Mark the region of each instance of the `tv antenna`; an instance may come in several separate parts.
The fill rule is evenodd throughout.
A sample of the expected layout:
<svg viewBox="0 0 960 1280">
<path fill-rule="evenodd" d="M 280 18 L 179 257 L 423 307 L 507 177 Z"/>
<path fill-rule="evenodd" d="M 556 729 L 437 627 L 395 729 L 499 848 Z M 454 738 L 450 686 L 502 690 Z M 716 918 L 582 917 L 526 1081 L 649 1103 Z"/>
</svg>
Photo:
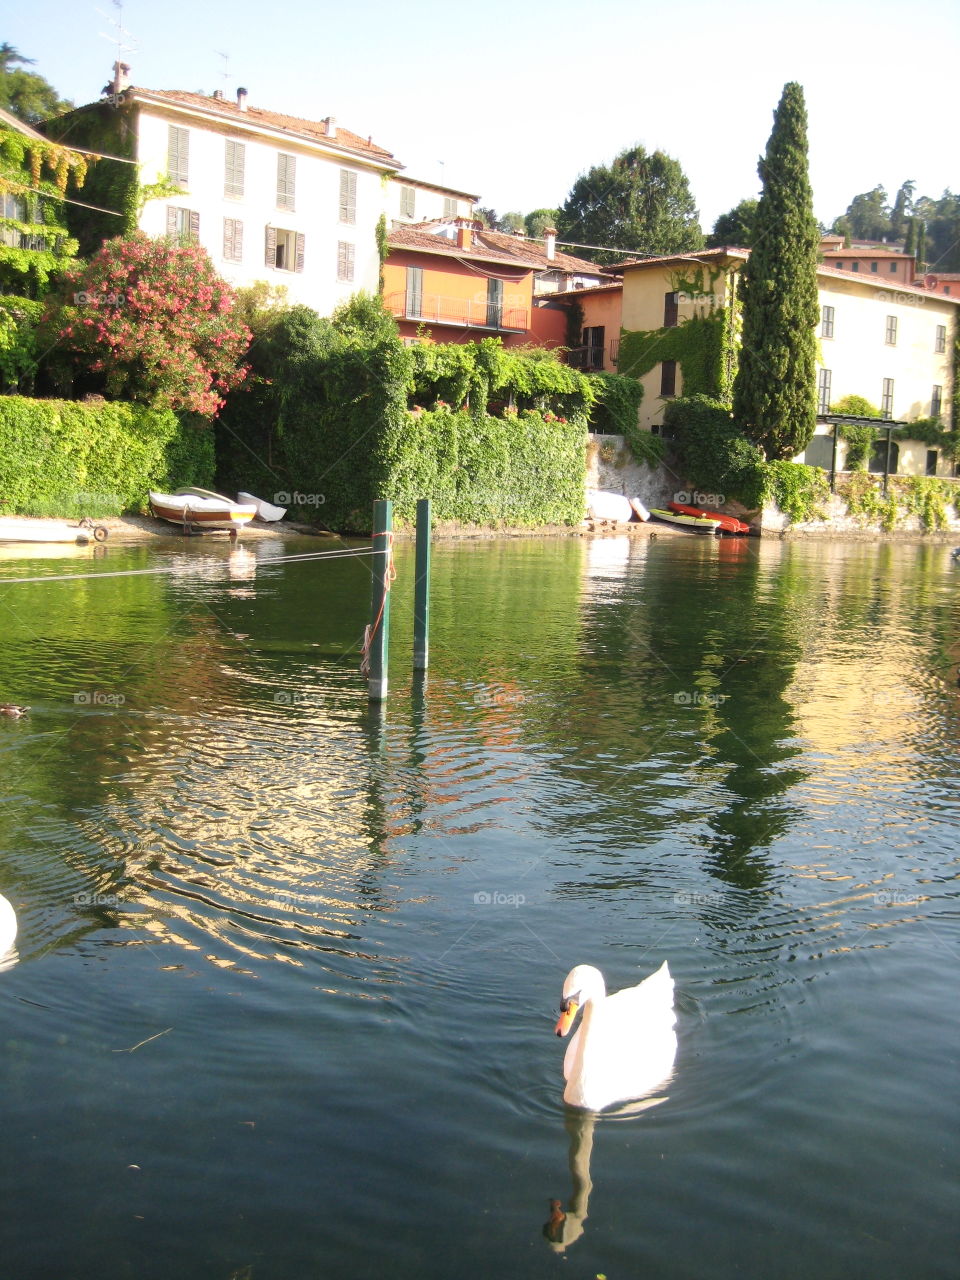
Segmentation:
<svg viewBox="0 0 960 1280">
<path fill-rule="evenodd" d="M 138 43 L 123 25 L 123 0 L 110 0 L 117 15 L 113 17 L 101 9 L 96 10 L 107 22 L 113 28 L 113 32 L 99 32 L 100 36 L 115 46 L 116 51 L 115 64 L 126 64 L 127 56 L 136 51 Z M 117 101 L 117 94 L 115 90 L 117 82 L 116 73 L 119 67 L 115 66 L 114 71 L 113 91 L 107 94 L 115 106 Z"/>
<path fill-rule="evenodd" d="M 228 52 L 216 51 L 218 55 L 223 61 L 223 69 L 220 75 L 224 83 L 224 88 L 226 89 L 229 76 L 229 67 L 230 55 Z"/>
</svg>

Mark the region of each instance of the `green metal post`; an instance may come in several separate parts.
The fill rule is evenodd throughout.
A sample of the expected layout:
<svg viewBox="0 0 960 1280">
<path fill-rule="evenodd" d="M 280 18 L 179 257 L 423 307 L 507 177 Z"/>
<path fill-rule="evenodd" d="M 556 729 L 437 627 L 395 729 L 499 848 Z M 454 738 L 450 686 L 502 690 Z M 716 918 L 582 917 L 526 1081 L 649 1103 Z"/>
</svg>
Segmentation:
<svg viewBox="0 0 960 1280">
<path fill-rule="evenodd" d="M 391 560 L 392 504 L 389 500 L 376 500 L 373 507 L 371 625 L 371 638 L 369 651 L 368 696 L 371 701 L 386 700 L 388 688 L 388 658 L 390 607 L 389 572 Z"/>
<path fill-rule="evenodd" d="M 415 596 L 414 607 L 414 649 L 413 664 L 415 670 L 426 671 L 429 660 L 429 602 L 431 546 L 431 499 L 419 499 L 417 503 L 416 532 Z"/>
</svg>

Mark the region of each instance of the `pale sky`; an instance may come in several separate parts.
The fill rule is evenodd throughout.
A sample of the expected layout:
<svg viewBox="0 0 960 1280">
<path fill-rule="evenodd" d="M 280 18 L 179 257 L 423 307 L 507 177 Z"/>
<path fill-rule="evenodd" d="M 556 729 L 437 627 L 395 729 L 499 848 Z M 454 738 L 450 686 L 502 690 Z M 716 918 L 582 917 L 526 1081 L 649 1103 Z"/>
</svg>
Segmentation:
<svg viewBox="0 0 960 1280">
<path fill-rule="evenodd" d="M 339 124 L 391 150 L 410 175 L 475 193 L 500 212 L 561 204 L 579 173 L 637 143 L 677 157 L 689 179 L 705 232 L 719 214 L 760 189 L 756 169 L 784 82 L 797 79 L 804 87 L 810 123 L 810 161 L 816 214 L 825 224 L 844 211 L 853 195 L 882 184 L 891 198 L 902 181 L 914 178 L 918 196 L 960 189 L 955 156 L 956 74 L 960 69 L 960 9 L 955 0 L 915 0 L 911 3 L 808 0 L 787 10 L 767 1 L 656 0 L 535 3 L 387 3 L 383 0 L 317 5 L 304 0 L 276 0 L 273 5 L 244 0 L 126 0 L 122 10 L 133 83 L 143 88 L 201 91 L 249 89 L 249 104 L 314 119 L 334 115 Z M 77 105 L 97 99 L 115 58 L 118 9 L 112 0 L 33 0 L 8 11 L 0 36 L 37 62 L 34 68 Z"/>
</svg>

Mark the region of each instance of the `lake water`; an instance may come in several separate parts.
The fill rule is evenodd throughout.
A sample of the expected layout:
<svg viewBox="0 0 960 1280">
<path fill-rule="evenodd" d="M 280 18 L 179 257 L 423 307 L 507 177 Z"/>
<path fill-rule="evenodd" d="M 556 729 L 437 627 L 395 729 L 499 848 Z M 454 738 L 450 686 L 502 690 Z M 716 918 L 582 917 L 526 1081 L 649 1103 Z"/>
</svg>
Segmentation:
<svg viewBox="0 0 960 1280">
<path fill-rule="evenodd" d="M 424 686 L 410 676 L 412 549 L 400 544 L 393 601 L 391 695 L 385 715 L 369 710 L 356 659 L 370 600 L 366 561 L 280 562 L 278 556 L 330 547 L 313 539 L 250 544 L 231 555 L 225 541 L 190 540 L 53 559 L 3 555 L 0 578 L 164 567 L 165 575 L 1 584 L 0 700 L 31 704 L 28 720 L 0 720 L 0 887 L 20 912 L 19 963 L 0 974 L 0 1274 L 7 1280 L 414 1278 L 922 1278 L 958 1275 L 958 929 L 960 572 L 944 545 L 832 545 L 689 538 L 639 542 L 571 539 L 438 543 L 434 551 L 432 667 Z M 674 1077 L 657 1104 L 625 1117 L 567 1114 L 561 1099 L 563 1047 L 552 1033 L 563 977 L 579 961 L 599 965 L 612 989 L 637 982 L 667 958 L 677 983 L 679 1050 Z M 543 1234 L 555 1198 L 567 1219 Z"/>
</svg>

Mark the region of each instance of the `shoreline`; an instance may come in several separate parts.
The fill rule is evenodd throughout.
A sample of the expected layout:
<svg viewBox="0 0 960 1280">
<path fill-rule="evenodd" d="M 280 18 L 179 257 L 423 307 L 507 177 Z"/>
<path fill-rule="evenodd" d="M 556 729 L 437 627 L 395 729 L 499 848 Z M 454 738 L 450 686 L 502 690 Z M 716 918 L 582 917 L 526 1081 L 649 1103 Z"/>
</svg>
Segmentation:
<svg viewBox="0 0 960 1280">
<path fill-rule="evenodd" d="M 435 522 L 431 534 L 436 541 L 457 541 L 562 537 L 598 538 L 627 537 L 641 539 L 707 538 L 706 534 L 693 532 L 661 522 L 619 522 L 590 520 L 576 526 L 556 525 L 526 527 L 463 525 L 455 521 Z M 827 522 L 818 522 L 816 527 L 797 525 L 751 533 L 744 540 L 862 542 L 903 542 L 919 544 L 958 543 L 960 532 L 956 529 L 926 530 L 916 528 L 893 529 L 836 527 Z M 94 519 L 93 523 L 108 529 L 107 546 L 133 544 L 174 538 L 196 542 L 199 538 L 217 542 L 230 539 L 225 531 L 196 534 L 187 539 L 175 525 L 146 515 L 131 514 Z M 368 535 L 338 533 L 297 522 L 268 523 L 256 521 L 244 526 L 239 535 L 240 543 L 291 536 L 367 541 Z M 414 541 L 415 529 L 411 526 L 395 530 L 397 540 Z M 35 517 L 18 515 L 5 517 L 7 521 L 63 520 L 59 517 Z M 72 525 L 78 521 L 68 518 L 65 523 Z M 21 547 L 29 543 L 10 543 Z"/>
</svg>

